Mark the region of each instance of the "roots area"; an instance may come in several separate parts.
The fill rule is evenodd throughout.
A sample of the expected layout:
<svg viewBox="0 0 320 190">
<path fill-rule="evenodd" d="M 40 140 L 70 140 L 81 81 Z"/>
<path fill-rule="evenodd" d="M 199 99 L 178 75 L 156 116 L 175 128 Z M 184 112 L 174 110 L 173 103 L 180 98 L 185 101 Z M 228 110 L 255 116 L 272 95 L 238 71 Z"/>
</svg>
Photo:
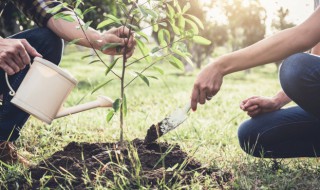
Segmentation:
<svg viewBox="0 0 320 190">
<path fill-rule="evenodd" d="M 232 173 L 215 168 L 204 167 L 197 161 L 182 151 L 178 145 L 171 145 L 167 143 L 156 143 L 144 144 L 144 140 L 136 139 L 127 144 L 124 148 L 119 148 L 116 143 L 79 143 L 73 142 L 69 144 L 61 151 L 56 152 L 52 156 L 28 170 L 31 175 L 32 181 L 24 179 L 8 184 L 17 190 L 17 184 L 19 184 L 18 189 L 35 189 L 44 187 L 55 188 L 88 189 L 100 186 L 107 187 L 113 189 L 123 188 L 128 189 L 139 189 L 139 187 L 156 188 L 161 189 L 161 186 L 172 187 L 179 187 L 191 185 L 195 183 L 201 183 L 205 186 L 215 186 L 219 188 L 232 179 Z"/>
</svg>

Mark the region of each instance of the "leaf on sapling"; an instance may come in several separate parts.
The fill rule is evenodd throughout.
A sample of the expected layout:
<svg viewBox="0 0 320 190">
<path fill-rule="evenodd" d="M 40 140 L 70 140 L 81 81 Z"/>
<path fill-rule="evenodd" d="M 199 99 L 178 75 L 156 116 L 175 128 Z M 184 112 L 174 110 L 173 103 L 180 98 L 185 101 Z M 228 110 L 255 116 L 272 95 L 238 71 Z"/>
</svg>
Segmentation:
<svg viewBox="0 0 320 190">
<path fill-rule="evenodd" d="M 181 15 L 179 15 L 178 20 L 178 25 L 180 28 L 180 29 L 184 30 L 186 21 L 184 17 Z"/>
<path fill-rule="evenodd" d="M 146 78 L 143 74 L 136 72 L 135 73 L 146 83 L 149 87 L 149 83 L 150 85 L 148 78 L 147 80 L 147 76 Z"/>
<path fill-rule="evenodd" d="M 154 76 L 148 76 L 146 77 L 151 78 L 157 80 L 158 80 L 158 78 Z"/>
<path fill-rule="evenodd" d="M 92 64 L 97 62 L 101 62 L 101 60 L 99 59 L 91 61 L 87 64 Z"/>
<path fill-rule="evenodd" d="M 101 47 L 101 51 L 104 51 L 108 49 L 118 47 L 122 45 L 123 44 L 117 43 L 109 43 L 105 44 L 105 45 Z"/>
<path fill-rule="evenodd" d="M 65 14 L 67 13 L 59 12 L 61 13 L 56 13 L 58 14 L 54 15 L 54 19 L 62 19 L 69 22 L 73 22 L 76 20 L 69 14 Z"/>
<path fill-rule="evenodd" d="M 83 12 L 83 16 L 84 15 L 94 10 L 95 8 L 96 10 L 96 6 L 92 6 L 90 7 Z"/>
<path fill-rule="evenodd" d="M 103 87 L 112 81 L 114 79 L 111 79 L 99 85 L 93 90 L 92 90 L 91 94 L 95 93 L 95 92 Z"/>
<path fill-rule="evenodd" d="M 154 69 L 162 75 L 164 74 L 164 71 L 158 67 L 154 66 L 153 67 Z"/>
<path fill-rule="evenodd" d="M 146 9 L 147 14 L 149 14 L 153 19 L 157 20 L 158 18 L 158 14 L 154 11 L 150 9 Z"/>
<path fill-rule="evenodd" d="M 123 108 L 123 113 L 125 117 L 127 114 L 127 101 L 125 93 L 123 96 L 122 104 Z"/>
<path fill-rule="evenodd" d="M 99 29 L 114 23 L 117 23 L 115 21 L 111 19 L 106 19 L 108 20 L 105 20 L 99 23 L 97 27 L 97 29 Z"/>
<path fill-rule="evenodd" d="M 179 29 L 175 24 L 175 22 L 170 22 L 170 26 L 171 24 L 172 29 L 176 35 L 180 35 L 180 30 Z"/>
<path fill-rule="evenodd" d="M 110 19 L 115 21 L 116 23 L 121 24 L 121 20 L 114 16 L 114 15 L 109 14 L 105 16 L 108 18 L 110 18 Z"/>
<path fill-rule="evenodd" d="M 199 32 L 199 31 L 198 27 L 196 23 L 189 19 L 187 19 L 185 18 L 186 23 L 188 23 L 191 27 L 192 30 L 194 34 L 198 34 Z"/>
<path fill-rule="evenodd" d="M 151 51 L 151 53 L 155 53 L 159 51 L 161 49 L 158 47 L 154 47 Z"/>
<path fill-rule="evenodd" d="M 167 45 L 164 40 L 164 29 L 160 29 L 158 33 L 158 38 L 159 44 L 163 47 Z"/>
<path fill-rule="evenodd" d="M 89 21 L 88 22 L 87 21 L 83 27 L 85 31 L 86 30 L 90 27 L 90 26 L 92 22 L 93 21 Z"/>
<path fill-rule="evenodd" d="M 180 3 L 176 3 L 174 6 L 176 7 L 176 10 L 178 14 L 181 14 L 182 12 L 181 8 L 179 4 Z M 176 13 L 176 15 L 177 15 L 177 14 Z"/>
<path fill-rule="evenodd" d="M 191 7 L 190 3 L 188 1 L 187 4 L 183 7 L 182 12 L 182 14 L 186 13 Z"/>
<path fill-rule="evenodd" d="M 113 110 L 109 111 L 109 112 L 106 117 L 106 121 L 109 123 L 113 117 L 115 113 L 114 110 Z"/>
<path fill-rule="evenodd" d="M 181 70 L 184 70 L 184 65 L 181 60 L 180 60 L 177 58 L 173 56 L 171 56 L 169 62 L 175 67 Z"/>
<path fill-rule="evenodd" d="M 143 6 L 141 6 L 137 4 L 136 5 L 140 13 L 145 17 L 149 16 L 148 15 L 148 14 Z"/>
<path fill-rule="evenodd" d="M 135 33 L 142 37 L 147 41 L 149 41 L 148 37 L 144 32 L 140 31 L 135 31 Z"/>
<path fill-rule="evenodd" d="M 193 36 L 192 40 L 196 43 L 203 45 L 210 45 L 211 43 L 211 41 L 201 36 Z"/>
<path fill-rule="evenodd" d="M 156 32 L 158 32 L 159 28 L 159 25 L 157 24 L 155 24 L 151 27 L 153 27 L 153 31 Z"/>
<path fill-rule="evenodd" d="M 119 98 L 115 100 L 112 106 L 114 110 L 114 112 L 117 112 L 119 109 L 121 105 L 121 101 Z"/>
<path fill-rule="evenodd" d="M 82 60 L 88 58 L 88 57 L 92 57 L 94 55 L 90 54 L 88 55 L 82 56 L 81 58 Z"/>
<path fill-rule="evenodd" d="M 189 17 L 198 24 L 198 26 L 202 29 L 204 29 L 204 26 L 201 20 L 195 16 L 190 14 L 184 14 Z"/>
<path fill-rule="evenodd" d="M 80 5 L 81 3 L 83 5 L 84 4 L 82 0 L 77 0 L 75 6 L 75 8 L 78 8 Z"/>
<path fill-rule="evenodd" d="M 64 8 L 64 4 L 60 4 L 48 10 L 48 13 L 54 14 L 58 12 L 62 9 L 63 6 Z"/>
<path fill-rule="evenodd" d="M 74 11 L 78 17 L 81 17 L 79 18 L 83 19 L 83 15 L 81 10 L 77 8 L 75 8 Z"/>
<path fill-rule="evenodd" d="M 174 9 L 170 4 L 166 4 L 168 10 L 167 15 L 168 17 L 172 19 L 174 17 L 175 13 Z"/>
<path fill-rule="evenodd" d="M 108 67 L 105 73 L 106 77 L 108 74 L 113 68 L 117 62 L 121 57 L 119 57 L 115 59 Z"/>
<path fill-rule="evenodd" d="M 140 39 L 136 39 L 136 42 L 138 47 L 141 52 L 145 57 L 144 59 L 149 63 L 151 62 L 151 60 L 149 56 L 148 57 L 149 53 L 149 50 L 145 45 Z"/>
</svg>

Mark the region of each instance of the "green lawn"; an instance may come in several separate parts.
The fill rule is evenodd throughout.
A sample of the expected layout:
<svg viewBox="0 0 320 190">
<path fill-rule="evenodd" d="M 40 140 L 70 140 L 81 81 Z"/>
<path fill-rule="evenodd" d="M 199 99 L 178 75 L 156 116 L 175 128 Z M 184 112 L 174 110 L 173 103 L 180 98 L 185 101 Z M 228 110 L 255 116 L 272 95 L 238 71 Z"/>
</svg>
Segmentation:
<svg viewBox="0 0 320 190">
<path fill-rule="evenodd" d="M 273 161 L 269 159 L 258 159 L 247 155 L 240 149 L 237 139 L 237 129 L 239 124 L 248 117 L 239 108 L 240 101 L 252 95 L 273 96 L 280 88 L 277 78 L 276 66 L 270 65 L 252 69 L 250 74 L 241 72 L 225 77 L 222 89 L 210 102 L 203 106 L 199 106 L 198 111 L 190 113 L 188 120 L 175 130 L 164 136 L 159 140 L 171 143 L 178 143 L 185 151 L 190 152 L 197 150 L 194 157 L 206 165 L 215 166 L 224 171 L 230 171 L 233 175 L 233 179 L 222 186 L 226 189 L 319 189 L 319 161 L 315 159 L 293 159 L 277 160 L 280 164 L 279 169 L 273 169 Z M 22 135 L 17 144 L 21 154 L 36 163 L 61 149 L 71 141 L 86 142 L 113 142 L 119 139 L 119 120 L 117 114 L 110 123 L 105 122 L 108 109 L 96 109 L 55 120 L 51 125 L 47 125 L 34 118 L 30 119 L 22 130 Z M 151 69 L 146 75 L 158 76 L 158 80 L 150 79 L 150 88 L 143 81 L 138 79 L 128 88 L 126 93 L 128 104 L 128 114 L 125 120 L 125 138 L 129 140 L 136 138 L 144 138 L 147 130 L 151 125 L 162 120 L 168 114 L 172 112 L 175 108 L 183 106 L 189 99 L 195 77 L 198 71 L 191 74 L 185 75 L 167 63 L 157 65 L 166 71 L 164 76 Z M 105 87 L 90 95 L 91 91 L 99 84 L 109 79 L 104 76 L 105 67 L 99 63 L 88 64 L 92 59 L 91 57 L 81 61 L 81 57 L 89 53 L 85 51 L 79 51 L 73 48 L 67 50 L 62 62 L 61 66 L 69 70 L 79 81 L 79 85 L 71 94 L 65 105 L 75 105 L 84 97 L 83 102 L 93 100 L 97 95 L 102 94 L 115 99 L 119 97 L 119 83 L 115 80 Z M 0 183 L 2 184 L 13 175 L 25 172 L 19 165 L 8 170 L 1 169 Z M 146 65 L 142 63 L 132 68 L 140 70 Z M 191 189 L 201 189 L 196 183 Z M 220 189 L 218 185 L 209 189 Z M 128 73 L 128 77 L 132 77 L 132 73 Z"/>
</svg>

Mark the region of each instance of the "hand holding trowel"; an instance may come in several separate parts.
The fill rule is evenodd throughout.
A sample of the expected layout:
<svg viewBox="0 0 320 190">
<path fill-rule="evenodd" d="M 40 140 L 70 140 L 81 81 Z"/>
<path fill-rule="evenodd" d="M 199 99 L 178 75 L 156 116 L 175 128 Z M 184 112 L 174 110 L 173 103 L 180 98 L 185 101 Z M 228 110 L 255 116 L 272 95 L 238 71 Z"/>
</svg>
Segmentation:
<svg viewBox="0 0 320 190">
<path fill-rule="evenodd" d="M 187 119 L 188 115 L 188 111 L 189 111 L 191 107 L 191 103 L 189 101 L 184 107 L 176 110 L 164 119 L 155 125 L 153 125 L 148 129 L 147 134 L 144 141 L 145 144 L 148 144 L 153 142 L 163 135 L 179 126 L 182 123 Z"/>
</svg>

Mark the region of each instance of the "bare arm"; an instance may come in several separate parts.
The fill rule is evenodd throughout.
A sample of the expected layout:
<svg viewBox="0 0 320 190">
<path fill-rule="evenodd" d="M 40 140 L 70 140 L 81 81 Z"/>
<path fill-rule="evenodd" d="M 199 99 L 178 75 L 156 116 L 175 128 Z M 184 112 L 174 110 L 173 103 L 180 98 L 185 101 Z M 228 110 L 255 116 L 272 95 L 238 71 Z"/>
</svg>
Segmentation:
<svg viewBox="0 0 320 190">
<path fill-rule="evenodd" d="M 243 49 L 223 56 L 217 59 L 212 63 L 206 66 L 200 73 L 195 81 L 191 99 L 192 109 L 196 111 L 197 103 L 203 104 L 218 92 L 221 86 L 224 75 L 234 72 L 265 64 L 284 59 L 285 58 L 292 54 L 305 51 L 316 45 L 320 40 L 320 9 L 318 8 L 305 22 L 295 27 L 282 31 L 271 37 L 263 40 Z"/>
<path fill-rule="evenodd" d="M 86 31 L 85 29 L 86 37 L 80 27 L 80 24 L 84 25 L 82 19 L 79 23 L 77 18 L 73 12 L 64 12 L 73 16 L 75 22 L 69 22 L 62 19 L 56 19 L 53 17 L 50 18 L 46 26 L 51 29 L 55 33 L 64 40 L 69 41 L 76 39 L 81 40 L 76 43 L 86 47 L 91 47 L 92 44 L 95 49 L 100 50 L 106 43 L 119 43 L 123 47 L 129 39 L 128 46 L 128 50 L 127 57 L 130 57 L 133 53 L 135 42 L 132 33 L 129 35 L 129 29 L 124 27 L 115 28 L 108 31 L 102 33 L 90 27 Z M 102 52 L 109 55 L 123 54 L 124 47 L 121 51 L 117 51 L 116 48 L 112 48 Z M 122 38 L 123 36 L 130 36 L 130 39 L 126 38 Z M 88 38 L 87 40 L 86 35 Z"/>
</svg>

